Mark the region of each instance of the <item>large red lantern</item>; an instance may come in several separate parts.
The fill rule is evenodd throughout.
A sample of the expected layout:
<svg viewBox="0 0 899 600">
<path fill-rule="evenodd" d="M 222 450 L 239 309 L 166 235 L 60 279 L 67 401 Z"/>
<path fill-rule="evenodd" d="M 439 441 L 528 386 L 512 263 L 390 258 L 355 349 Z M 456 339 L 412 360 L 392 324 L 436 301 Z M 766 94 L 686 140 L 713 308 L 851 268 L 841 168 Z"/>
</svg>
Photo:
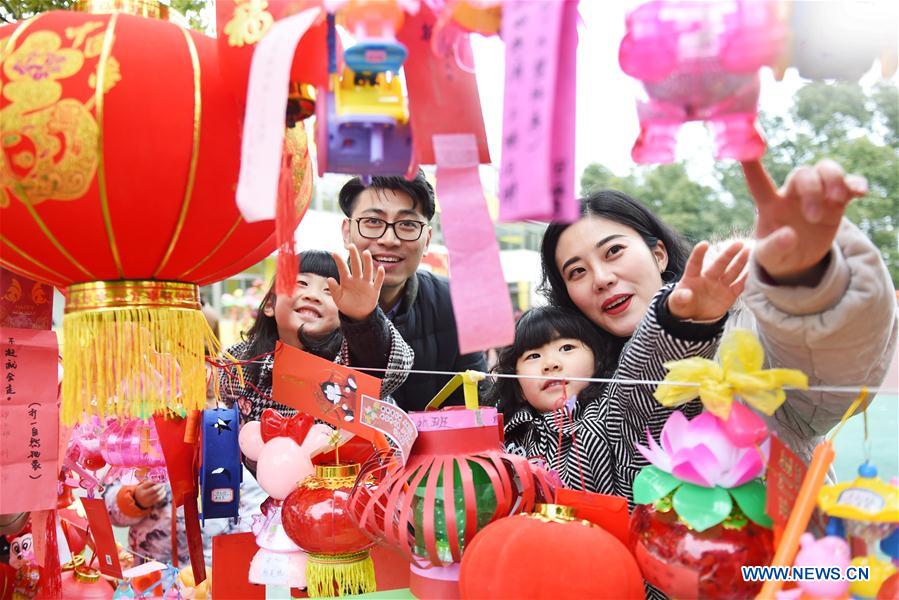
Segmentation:
<svg viewBox="0 0 899 600">
<path fill-rule="evenodd" d="M 606 531 L 590 522 L 576 518 L 574 508 L 553 504 L 539 504 L 533 514 L 516 515 L 492 523 L 474 537 L 462 560 L 460 579 L 461 597 L 475 599 L 510 598 L 563 598 L 620 599 L 644 597 L 643 580 L 635 560 L 623 543 Z"/>
<path fill-rule="evenodd" d="M 308 553 L 306 568 L 307 589 L 310 597 L 326 597 L 351 594 L 370 593 L 375 591 L 375 577 L 374 566 L 368 550 L 374 544 L 351 518 L 348 503 L 360 470 L 359 463 L 346 464 L 317 465 L 315 475 L 308 478 L 283 501 L 282 520 L 286 532 L 292 541 Z M 364 480 L 360 485 L 368 485 Z"/>
<path fill-rule="evenodd" d="M 144 417 L 162 407 L 202 408 L 205 396 L 204 345 L 212 336 L 199 309 L 198 286 L 221 280 L 261 260 L 274 250 L 273 222 L 249 224 L 242 219 L 234 200 L 240 157 L 240 114 L 220 74 L 215 40 L 164 21 L 122 14 L 91 14 L 55 11 L 0 29 L 0 124 L 2 131 L 0 182 L 0 265 L 66 290 L 67 299 L 64 333 L 63 419 L 72 423 L 84 411 L 100 415 L 111 412 Z"/>
</svg>

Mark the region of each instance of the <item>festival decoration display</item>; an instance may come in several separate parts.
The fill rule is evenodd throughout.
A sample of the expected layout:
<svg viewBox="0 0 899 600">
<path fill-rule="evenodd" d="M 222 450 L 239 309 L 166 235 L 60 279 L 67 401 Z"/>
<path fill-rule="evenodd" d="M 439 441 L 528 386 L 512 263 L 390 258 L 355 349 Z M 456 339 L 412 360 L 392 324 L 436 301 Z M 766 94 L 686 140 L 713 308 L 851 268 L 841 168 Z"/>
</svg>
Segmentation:
<svg viewBox="0 0 899 600">
<path fill-rule="evenodd" d="M 457 594 L 458 568 L 464 552 L 477 532 L 496 519 L 532 509 L 535 503 L 552 496 L 543 472 L 521 457 L 502 452 L 502 427 L 494 408 L 449 408 L 444 410 L 409 413 L 420 433 L 403 468 L 387 471 L 379 484 L 371 488 L 357 488 L 352 497 L 352 511 L 357 517 L 360 527 L 376 538 L 398 548 L 412 560 L 412 591 L 421 598 L 437 593 Z M 364 479 L 378 470 L 378 463 L 372 462 L 363 467 L 360 477 Z"/>
<path fill-rule="evenodd" d="M 299 547 L 286 534 L 282 520 L 283 501 L 301 482 L 314 473 L 312 457 L 322 453 L 338 440 L 329 426 L 322 424 L 314 424 L 311 416 L 300 414 L 289 418 L 272 409 L 265 409 L 261 420 L 248 423 L 241 428 L 239 437 L 241 450 L 248 459 L 257 463 L 256 480 L 269 497 L 262 505 L 262 514 L 254 516 L 253 529 L 259 549 L 251 562 L 249 577 L 250 583 L 306 587 L 306 557 Z"/>
<path fill-rule="evenodd" d="M 240 499 L 240 486 L 243 475 L 239 442 L 239 413 L 236 404 L 230 408 L 222 408 L 208 409 L 204 411 L 201 431 L 202 441 L 200 475 L 202 506 L 201 519 L 228 518 L 237 519 Z"/>
<path fill-rule="evenodd" d="M 575 510 L 570 507 L 552 504 L 537 504 L 532 513 L 511 516 L 492 522 L 473 539 L 461 560 L 460 589 L 462 599 L 539 598 L 581 598 L 636 599 L 644 597 L 643 579 L 637 564 L 625 545 L 603 529 L 586 520 L 577 518 Z"/>
<path fill-rule="evenodd" d="M 204 347 L 218 348 L 199 309 L 198 285 L 214 282 L 256 263 L 273 250 L 272 223 L 245 224 L 232 201 L 238 167 L 240 118 L 222 80 L 213 39 L 163 21 L 124 14 L 90 14 L 54 11 L 0 29 L 4 47 L 0 104 L 4 141 L 0 211 L 4 225 L 0 247 L 4 267 L 66 290 L 63 420 L 72 424 L 83 412 L 147 417 L 160 408 L 201 408 L 205 390 Z M 181 398 L 170 395 L 176 379 L 180 379 Z M 141 126 L 134 125 L 135 106 L 141 107 Z M 149 382 L 157 374 L 169 387 Z"/>
<path fill-rule="evenodd" d="M 762 448 L 739 448 L 733 445 L 724 433 L 720 419 L 709 413 L 704 413 L 688 422 L 681 412 L 674 412 L 662 430 L 660 446 L 650 438 L 649 449 L 638 444 L 638 450 L 653 464 L 641 470 L 634 482 L 634 501 L 637 506 L 632 514 L 630 544 L 645 579 L 668 595 L 675 597 L 734 598 L 750 597 L 761 586 L 760 582 L 744 582 L 740 570 L 741 565 L 766 565 L 774 553 L 769 519 L 765 513 L 765 487 L 757 478 L 762 474 L 767 456 Z"/>
<path fill-rule="evenodd" d="M 9 566 L 16 571 L 13 583 L 13 593 L 15 597 L 28 599 L 37 597 L 40 588 L 43 575 L 42 569 L 38 564 L 35 552 L 34 539 L 30 522 L 25 528 L 15 534 L 6 536 L 9 543 Z"/>
<path fill-rule="evenodd" d="M 431 38 L 431 48 L 436 55 L 452 57 L 460 68 L 473 72 L 474 66 L 469 39 L 471 32 L 486 36 L 497 35 L 501 32 L 502 2 L 495 0 L 433 0 L 431 3 L 437 16 L 437 20 Z"/>
<path fill-rule="evenodd" d="M 330 597 L 374 592 L 376 588 L 374 565 L 368 550 L 374 543 L 353 521 L 349 509 L 349 497 L 356 485 L 372 485 L 372 480 L 357 481 L 360 464 L 341 464 L 316 465 L 315 474 L 305 479 L 284 501 L 282 516 L 284 528 L 290 539 L 307 553 L 306 572 L 307 593 L 312 597 Z"/>
<path fill-rule="evenodd" d="M 632 158 L 639 163 L 668 163 L 673 161 L 677 134 L 680 124 L 691 121 L 705 121 L 715 131 L 718 159 L 753 160 L 761 157 L 765 150 L 765 143 L 755 128 L 759 88 L 758 70 L 763 66 L 775 64 L 784 47 L 788 31 L 777 13 L 777 3 L 772 1 L 668 2 L 658 0 L 637 6 L 627 17 L 627 33 L 620 44 L 619 61 L 624 72 L 642 81 L 648 98 L 638 104 L 640 134 L 632 150 Z"/>
<path fill-rule="evenodd" d="M 101 578 L 100 571 L 91 567 L 86 564 L 84 556 L 79 554 L 72 557 L 71 561 L 62 566 L 62 590 L 64 598 L 76 600 L 109 600 L 113 598 L 114 590 L 108 581 Z"/>
<path fill-rule="evenodd" d="M 762 583 L 744 581 L 739 568 L 744 565 L 768 565 L 774 555 L 771 517 L 766 514 L 766 491 L 761 479 L 768 461 L 769 445 L 766 423 L 743 402 L 771 416 L 786 398 L 783 386 L 807 387 L 807 376 L 790 369 L 763 369 L 764 353 L 759 341 L 747 330 L 732 330 L 721 342 L 718 362 L 696 357 L 667 363 L 666 384 L 659 386 L 654 396 L 665 406 L 679 406 L 698 396 L 707 410 L 690 421 L 680 412 L 673 412 L 662 429 L 659 443 L 647 434 L 648 446 L 637 444 L 637 449 L 649 463 L 634 479 L 633 498 L 637 506 L 632 515 L 630 544 L 646 580 L 671 597 L 736 598 L 755 594 Z M 679 385 L 675 382 L 696 382 L 699 386 Z"/>
</svg>

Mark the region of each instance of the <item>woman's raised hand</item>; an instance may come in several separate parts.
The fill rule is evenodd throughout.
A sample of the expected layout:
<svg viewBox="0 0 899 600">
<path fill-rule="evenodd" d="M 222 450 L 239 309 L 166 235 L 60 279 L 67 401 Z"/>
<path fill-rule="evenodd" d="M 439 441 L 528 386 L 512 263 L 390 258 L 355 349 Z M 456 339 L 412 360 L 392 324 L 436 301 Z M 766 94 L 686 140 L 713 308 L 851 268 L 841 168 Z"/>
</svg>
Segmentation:
<svg viewBox="0 0 899 600">
<path fill-rule="evenodd" d="M 367 317 L 376 309 L 380 292 L 385 276 L 384 268 L 380 266 L 375 270 L 372 256 L 369 250 L 364 251 L 361 256 L 357 247 L 353 243 L 349 248 L 349 268 L 338 254 L 332 253 L 340 275 L 340 284 L 333 278 L 328 278 L 327 283 L 328 287 L 340 313 L 354 320 L 361 320 Z"/>
<path fill-rule="evenodd" d="M 755 252 L 757 262 L 776 283 L 787 285 L 816 285 L 826 267 L 824 260 L 829 252 L 847 205 L 852 199 L 865 195 L 868 189 L 867 181 L 859 175 L 847 175 L 839 164 L 829 159 L 823 159 L 814 166 L 800 166 L 790 171 L 782 188 L 778 189 L 759 161 L 746 162 L 742 164 L 747 185 L 758 210 L 755 231 L 757 242 Z"/>
<path fill-rule="evenodd" d="M 709 249 L 709 243 L 704 241 L 696 245 L 687 262 L 683 276 L 677 284 L 668 299 L 668 308 L 670 313 L 677 318 L 699 321 L 716 321 L 725 315 L 743 290 L 747 274 L 745 269 L 749 258 L 749 249 L 740 241 L 733 242 L 707 266 L 703 267 L 704 259 Z"/>
</svg>

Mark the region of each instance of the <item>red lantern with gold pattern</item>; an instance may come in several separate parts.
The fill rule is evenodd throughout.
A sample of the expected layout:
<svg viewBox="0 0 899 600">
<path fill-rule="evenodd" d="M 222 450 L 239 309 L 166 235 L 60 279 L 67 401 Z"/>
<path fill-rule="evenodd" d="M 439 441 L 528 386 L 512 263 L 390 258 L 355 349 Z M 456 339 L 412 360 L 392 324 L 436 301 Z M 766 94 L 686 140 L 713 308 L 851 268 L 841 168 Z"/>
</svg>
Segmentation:
<svg viewBox="0 0 899 600">
<path fill-rule="evenodd" d="M 317 465 L 315 475 L 308 478 L 283 501 L 282 520 L 287 535 L 308 554 L 306 580 L 309 597 L 330 597 L 336 595 L 369 593 L 375 591 L 375 579 L 374 566 L 368 550 L 374 543 L 357 526 L 351 517 L 348 507 L 349 498 L 360 470 L 359 463 L 346 464 Z"/>
<path fill-rule="evenodd" d="M 202 408 L 205 401 L 204 342 L 215 343 L 199 308 L 198 286 L 221 280 L 267 257 L 274 250 L 274 222 L 249 224 L 243 221 L 234 201 L 240 157 L 240 114 L 222 79 L 214 39 L 161 20 L 122 14 L 94 14 L 54 11 L 0 29 L 0 123 L 2 127 L 0 182 L 0 265 L 67 290 L 64 343 L 63 419 L 72 423 L 84 411 L 95 414 L 115 413 L 146 417 L 161 407 Z"/>
</svg>

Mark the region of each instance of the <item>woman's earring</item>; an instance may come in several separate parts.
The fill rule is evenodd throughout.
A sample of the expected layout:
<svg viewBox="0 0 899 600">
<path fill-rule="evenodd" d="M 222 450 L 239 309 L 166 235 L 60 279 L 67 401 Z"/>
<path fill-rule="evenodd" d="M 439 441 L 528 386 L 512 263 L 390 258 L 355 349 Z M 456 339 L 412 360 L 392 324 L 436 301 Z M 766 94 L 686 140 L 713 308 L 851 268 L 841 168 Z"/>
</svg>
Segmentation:
<svg viewBox="0 0 899 600">
<path fill-rule="evenodd" d="M 669 283 L 675 280 L 676 277 L 674 272 L 666 270 L 661 272 L 661 278 L 664 283 Z"/>
</svg>

